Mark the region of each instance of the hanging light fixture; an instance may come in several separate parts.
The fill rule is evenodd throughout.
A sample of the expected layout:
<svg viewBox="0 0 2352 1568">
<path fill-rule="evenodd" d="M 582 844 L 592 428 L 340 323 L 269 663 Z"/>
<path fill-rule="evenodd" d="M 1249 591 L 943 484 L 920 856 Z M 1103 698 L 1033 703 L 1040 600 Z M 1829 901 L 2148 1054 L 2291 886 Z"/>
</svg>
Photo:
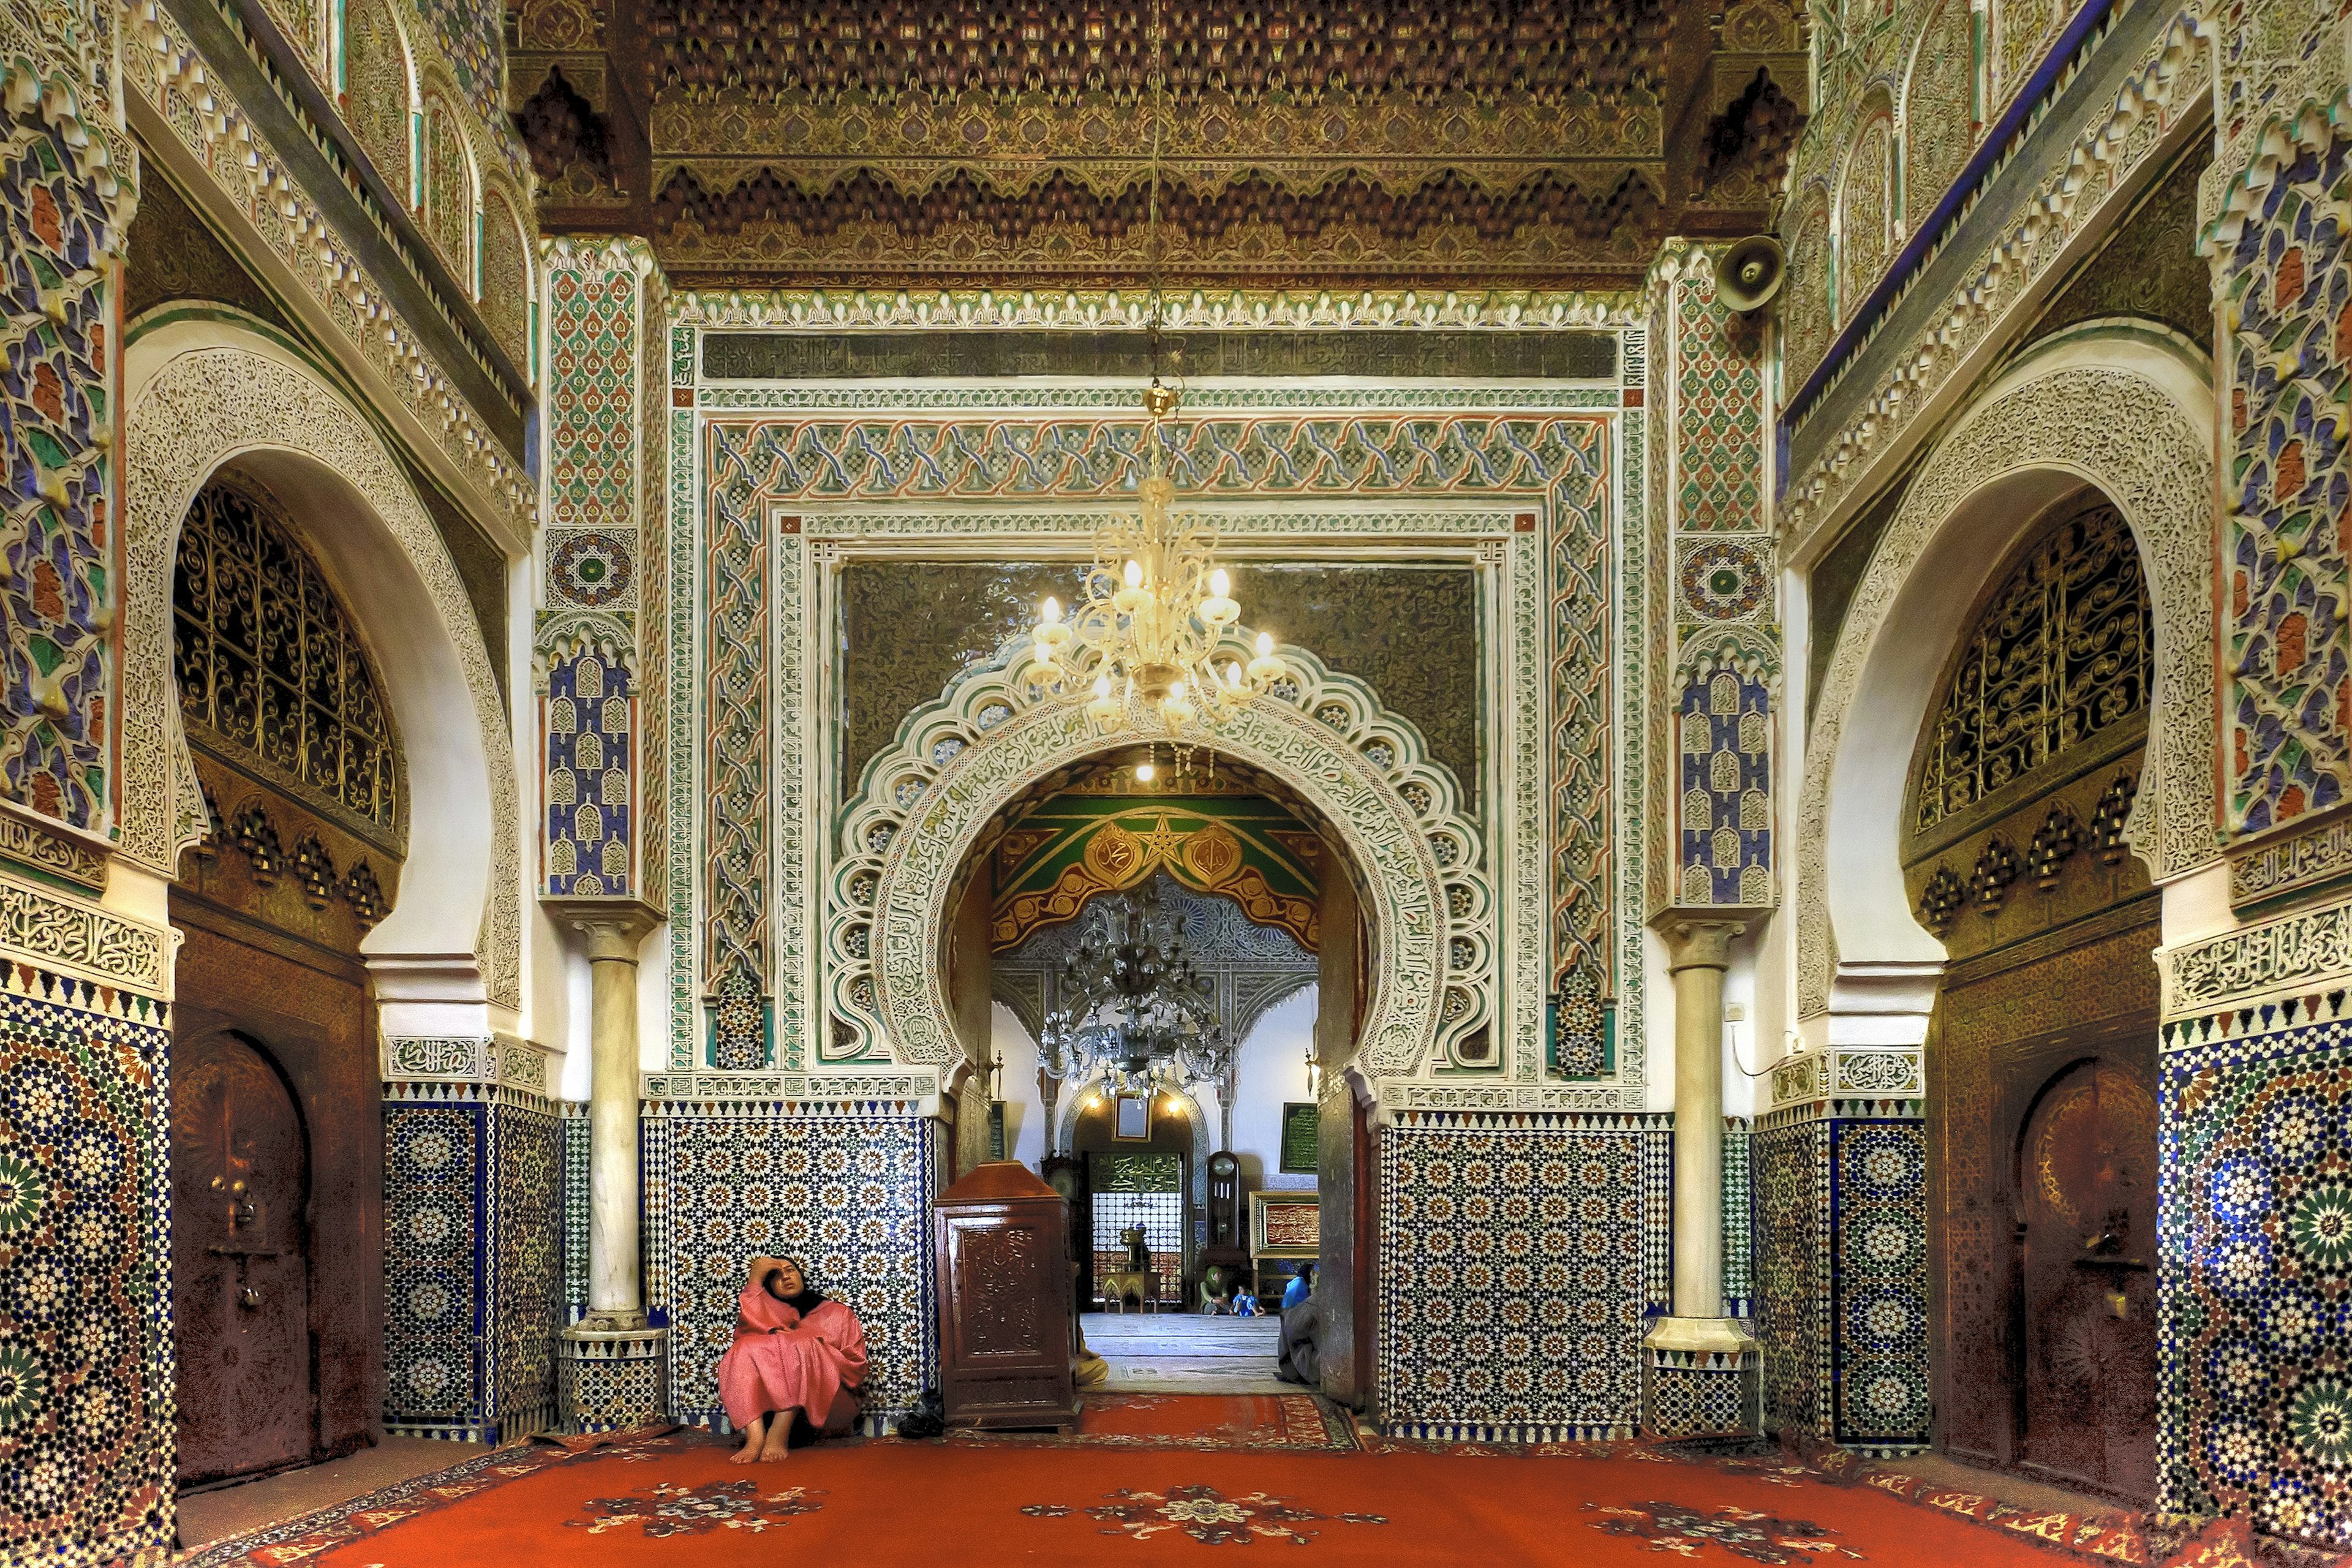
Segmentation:
<svg viewBox="0 0 2352 1568">
<path fill-rule="evenodd" d="M 1242 614 L 1228 570 L 1215 563 L 1218 537 L 1213 524 L 1174 515 L 1175 483 L 1169 471 L 1170 424 L 1181 406 L 1181 392 L 1161 380 L 1164 250 L 1160 230 L 1160 162 L 1165 94 L 1160 16 L 1155 0 L 1150 24 L 1152 109 L 1147 246 L 1150 279 L 1148 336 L 1152 374 L 1142 401 L 1150 424 L 1145 440 L 1146 472 L 1139 486 L 1139 511 L 1099 529 L 1081 599 L 1066 612 L 1055 598 L 1045 599 L 1036 626 L 1029 679 L 1052 692 L 1087 692 L 1087 715 L 1100 730 L 1166 736 L 1176 743 L 1179 772 L 1187 771 L 1190 752 L 1252 698 L 1288 675 L 1269 635 L 1260 633 L 1252 659 L 1222 645 Z"/>
</svg>

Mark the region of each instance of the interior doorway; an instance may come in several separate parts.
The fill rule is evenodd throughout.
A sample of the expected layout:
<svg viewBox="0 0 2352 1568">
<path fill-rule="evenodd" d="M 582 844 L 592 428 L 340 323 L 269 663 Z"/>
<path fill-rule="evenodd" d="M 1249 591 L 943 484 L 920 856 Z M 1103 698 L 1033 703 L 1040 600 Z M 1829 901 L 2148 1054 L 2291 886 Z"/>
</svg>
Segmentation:
<svg viewBox="0 0 2352 1568">
<path fill-rule="evenodd" d="M 2082 490 L 2053 506 L 1991 582 L 1947 666 L 1916 750 L 1903 821 L 1905 876 L 1917 918 L 1948 956 L 1927 1044 L 1931 1334 L 1936 1446 L 1954 1458 L 2144 1505 L 2155 1495 L 2155 1209 L 2158 896 L 2124 835 L 2145 762 L 2154 656 L 2153 618 L 2135 542 L 2119 512 L 2096 490 Z"/>
<path fill-rule="evenodd" d="M 1360 898 L 1338 835 L 1280 782 L 1222 755 L 1138 778 L 1138 757 L 1114 752 L 1055 774 L 1006 807 L 982 834 L 949 900 L 948 1001 L 989 1095 L 960 1100 L 958 1118 L 987 1119 L 995 1156 L 1029 1163 L 1073 1196 L 1073 1255 L 1087 1344 L 1112 1363 L 1113 1391 L 1304 1393 L 1276 1376 L 1283 1295 L 1305 1264 L 1322 1263 L 1328 1310 L 1318 1331 L 1334 1341 L 1312 1389 L 1353 1403 L 1369 1394 L 1351 1380 L 1371 1363 L 1354 1347 L 1370 1334 L 1370 1283 L 1352 1266 L 1370 1258 L 1369 1186 L 1354 1173 L 1369 1154 L 1342 1094 L 1330 1099 L 1346 1119 L 1336 1144 L 1319 1128 L 1326 1082 L 1336 1083 L 1354 1057 L 1367 976 Z M 1204 1072 L 1197 1062 L 1148 1085 L 1073 1065 L 1066 1047 L 1080 985 L 1097 906 L 1116 903 L 1122 923 L 1145 903 L 1177 931 L 1228 1050 Z M 968 1005 L 975 980 L 986 983 L 992 1005 L 983 1016 Z M 1330 1236 L 1335 1192 L 1343 1238 Z M 981 1144 L 966 1128 L 959 1149 Z"/>
<path fill-rule="evenodd" d="M 172 1146 L 179 1484 L 183 1489 L 257 1476 L 352 1452 L 380 1436 L 384 1407 L 381 1073 L 362 939 L 396 898 L 407 823 L 399 745 L 373 666 L 344 607 L 287 510 L 259 480 L 228 469 L 200 490 L 181 530 L 174 578 L 174 677 L 208 826 L 183 857 L 169 910 L 183 938 L 175 981 Z"/>
</svg>

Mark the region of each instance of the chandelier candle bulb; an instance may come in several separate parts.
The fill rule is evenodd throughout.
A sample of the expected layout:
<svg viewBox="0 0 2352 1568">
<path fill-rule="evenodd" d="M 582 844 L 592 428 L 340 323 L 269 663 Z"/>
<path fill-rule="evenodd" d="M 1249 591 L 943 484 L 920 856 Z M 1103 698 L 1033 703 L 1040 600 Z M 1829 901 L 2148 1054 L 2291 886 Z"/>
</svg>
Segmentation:
<svg viewBox="0 0 2352 1568">
<path fill-rule="evenodd" d="M 1211 572 L 1209 579 L 1209 596 L 1203 599 L 1198 608 L 1200 618 L 1214 632 L 1221 631 L 1239 618 L 1241 606 L 1230 595 L 1230 579 L 1225 570 L 1219 568 Z"/>
<path fill-rule="evenodd" d="M 1259 633 L 1256 641 L 1257 655 L 1249 664 L 1247 672 L 1251 679 L 1263 685 L 1269 684 L 1282 678 L 1286 671 L 1284 665 L 1273 653 L 1274 642 L 1270 633 Z"/>
</svg>

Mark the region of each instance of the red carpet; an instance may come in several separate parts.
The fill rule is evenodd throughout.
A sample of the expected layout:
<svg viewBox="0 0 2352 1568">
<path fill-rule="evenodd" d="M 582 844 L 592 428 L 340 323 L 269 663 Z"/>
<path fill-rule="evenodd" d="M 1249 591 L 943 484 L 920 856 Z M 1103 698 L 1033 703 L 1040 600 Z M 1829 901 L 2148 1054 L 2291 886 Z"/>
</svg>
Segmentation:
<svg viewBox="0 0 2352 1568">
<path fill-rule="evenodd" d="M 1055 1447 L 1184 1447 L 1221 1450 L 1350 1451 L 1357 1447 L 1350 1420 L 1311 1394 L 1262 1395 L 1187 1395 L 1097 1393 L 1084 1395 L 1079 1430 L 1075 1433 L 953 1433 L 949 1440 L 960 1446 L 1009 1445 Z"/>
<path fill-rule="evenodd" d="M 656 1563 L 706 1568 L 759 1558 L 859 1565 L 1160 1561 L 1228 1545 L 1265 1544 L 1314 1552 L 1331 1563 L 1639 1565 L 1877 1563 L 1900 1568 L 2149 1560 L 2137 1530 L 2083 1531 L 2076 1515 L 1994 1522 L 1772 1461 L 1687 1459 L 1630 1445 L 1596 1445 L 1586 1457 L 1535 1457 L 1195 1447 L 1214 1427 L 1264 1435 L 1269 1417 L 1230 1409 L 1251 1400 L 1155 1400 L 1103 1406 L 1093 1439 L 1137 1438 L 1139 1446 L 1088 1449 L 1084 1433 L 1055 1450 L 1004 1440 L 826 1442 L 772 1466 L 731 1467 L 732 1442 L 684 1432 L 572 1456 L 553 1448 L 509 1451 L 184 1559 L 184 1567 L 437 1568 L 457 1563 L 598 1565 Z"/>
</svg>

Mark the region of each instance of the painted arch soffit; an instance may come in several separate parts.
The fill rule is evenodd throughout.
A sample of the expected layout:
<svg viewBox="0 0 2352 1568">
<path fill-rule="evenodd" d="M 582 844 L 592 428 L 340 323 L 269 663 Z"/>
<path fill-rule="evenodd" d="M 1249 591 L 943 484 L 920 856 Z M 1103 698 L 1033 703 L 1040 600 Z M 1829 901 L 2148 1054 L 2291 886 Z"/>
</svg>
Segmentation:
<svg viewBox="0 0 2352 1568">
<path fill-rule="evenodd" d="M 173 753 L 180 742 L 172 671 L 172 592 L 178 531 L 197 489 L 224 462 L 262 452 L 293 453 L 331 469 L 360 495 L 413 565 L 453 646 L 472 703 L 489 776 L 485 780 L 492 825 L 492 866 L 475 949 L 488 998 L 504 1006 L 520 1005 L 518 776 L 490 658 L 447 551 L 397 463 L 357 409 L 319 375 L 253 342 L 212 342 L 172 355 L 137 392 L 127 416 L 123 707 L 124 773 L 122 845 L 129 858 L 168 877 L 176 868 L 176 826 L 194 808 L 180 797 L 191 776 Z"/>
<path fill-rule="evenodd" d="M 1832 786 L 1843 725 L 1853 711 L 1872 651 L 1927 547 L 1976 496 L 2005 479 L 2036 469 L 2071 475 L 2096 486 L 2125 517 L 2140 549 L 2156 619 L 2156 689 L 2147 770 L 2126 834 L 2158 881 L 2179 877 L 2217 858 L 2215 778 L 2210 763 L 2216 740 L 2210 502 L 2214 476 L 2209 429 L 2180 405 L 2177 392 L 2133 353 L 2085 361 L 2109 344 L 2062 341 L 2050 346 L 2040 368 L 2030 359 L 1955 426 L 1923 467 L 1874 553 L 1837 642 L 1809 734 L 1799 815 L 1799 999 L 1801 1016 L 1824 1013 L 1838 960 L 1827 882 Z"/>
<path fill-rule="evenodd" d="M 1384 710 L 1371 689 L 1298 648 L 1282 650 L 1296 678 L 1246 706 L 1220 735 L 1218 751 L 1270 773 L 1325 816 L 1346 847 L 1372 910 L 1376 984 L 1361 1031 L 1359 1066 L 1368 1078 L 1405 1075 L 1499 1018 L 1497 904 L 1479 829 L 1461 811 L 1457 786 L 1447 770 L 1428 761 L 1412 724 Z M 1128 742 L 1096 731 L 1077 698 L 1057 698 L 1013 676 L 998 663 L 969 676 L 902 725 L 897 742 L 869 763 L 859 794 L 845 811 L 828 893 L 826 994 L 838 1057 L 890 1057 L 911 1065 L 950 1065 L 961 1055 L 941 974 L 950 889 L 992 817 L 1054 771 Z"/>
</svg>

